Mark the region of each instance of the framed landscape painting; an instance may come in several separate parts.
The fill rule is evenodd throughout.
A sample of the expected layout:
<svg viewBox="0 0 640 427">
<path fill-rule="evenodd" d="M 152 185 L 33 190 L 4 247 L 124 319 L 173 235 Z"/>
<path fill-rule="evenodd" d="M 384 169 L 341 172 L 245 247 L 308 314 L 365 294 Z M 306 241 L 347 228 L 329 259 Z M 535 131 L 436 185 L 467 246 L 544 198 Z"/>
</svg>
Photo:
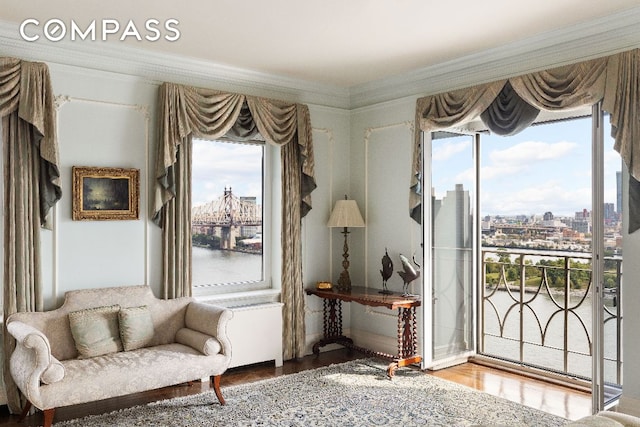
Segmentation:
<svg viewBox="0 0 640 427">
<path fill-rule="evenodd" d="M 137 220 L 139 216 L 139 169 L 134 169 L 99 167 L 72 167 L 73 181 L 72 220 Z"/>
</svg>

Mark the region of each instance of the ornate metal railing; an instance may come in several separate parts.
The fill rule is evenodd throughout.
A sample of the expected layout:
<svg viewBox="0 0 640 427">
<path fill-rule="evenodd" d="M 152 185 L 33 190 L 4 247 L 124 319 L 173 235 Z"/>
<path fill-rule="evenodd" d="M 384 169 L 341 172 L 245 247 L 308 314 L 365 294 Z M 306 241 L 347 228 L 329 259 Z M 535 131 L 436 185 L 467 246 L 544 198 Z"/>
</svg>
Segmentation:
<svg viewBox="0 0 640 427">
<path fill-rule="evenodd" d="M 591 254 L 509 249 L 484 249 L 482 253 L 482 287 L 480 303 L 480 326 L 479 347 L 480 353 L 534 367 L 579 378 L 591 379 L 591 361 L 593 346 L 591 320 L 592 316 L 591 295 Z M 622 384 L 622 353 L 621 346 L 622 314 L 619 305 L 622 288 L 622 257 L 605 257 L 605 303 L 603 309 L 603 317 L 605 324 L 605 380 L 613 384 Z"/>
</svg>

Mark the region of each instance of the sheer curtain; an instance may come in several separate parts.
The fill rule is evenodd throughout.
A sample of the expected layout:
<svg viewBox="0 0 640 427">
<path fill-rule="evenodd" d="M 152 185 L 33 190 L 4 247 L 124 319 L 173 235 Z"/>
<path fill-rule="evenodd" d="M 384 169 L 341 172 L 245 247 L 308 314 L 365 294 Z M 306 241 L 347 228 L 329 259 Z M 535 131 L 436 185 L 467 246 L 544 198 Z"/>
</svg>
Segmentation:
<svg viewBox="0 0 640 427">
<path fill-rule="evenodd" d="M 45 64 L 28 62 L 13 58 L 0 58 L 0 116 L 2 120 L 3 163 L 4 167 L 4 271 L 3 315 L 5 319 L 14 312 L 43 310 L 43 301 L 40 262 L 40 226 L 48 226 L 47 218 L 51 208 L 61 197 L 61 191 L 53 98 L 48 68 Z M 19 412 L 21 404 L 19 393 L 13 382 L 8 369 L 8 362 L 16 343 L 4 329 L 3 347 L 4 359 L 3 373 L 9 408 L 12 413 Z"/>
<path fill-rule="evenodd" d="M 281 147 L 283 196 L 282 205 L 282 297 L 284 305 L 283 333 L 284 359 L 302 356 L 304 352 L 304 298 L 302 278 L 301 239 L 301 220 L 311 209 L 311 193 L 315 188 L 313 150 L 309 110 L 306 105 L 278 101 L 168 83 L 164 83 L 160 88 L 159 102 L 160 106 L 159 137 L 156 171 L 154 221 L 163 228 L 164 298 L 171 298 L 191 294 L 191 243 L 190 186 L 191 176 L 190 153 L 192 136 L 213 139 L 228 135 L 249 134 L 254 126 L 267 142 Z"/>
<path fill-rule="evenodd" d="M 640 179 L 640 69 L 640 50 L 636 49 L 615 55 L 516 77 L 469 88 L 421 98 L 416 101 L 416 129 L 413 159 L 413 177 L 410 192 L 410 215 L 419 222 L 421 208 L 420 201 L 421 156 L 420 131 L 430 132 L 464 124 L 480 116 L 487 127 L 500 134 L 513 134 L 525 128 L 534 121 L 538 110 L 555 111 L 589 105 L 602 101 L 603 109 L 609 112 L 615 146 L 629 170 L 634 182 Z M 637 217 L 640 213 L 640 205 L 634 202 L 635 198 L 630 198 L 630 217 Z M 629 232 L 635 231 L 640 225 L 631 222 Z"/>
</svg>

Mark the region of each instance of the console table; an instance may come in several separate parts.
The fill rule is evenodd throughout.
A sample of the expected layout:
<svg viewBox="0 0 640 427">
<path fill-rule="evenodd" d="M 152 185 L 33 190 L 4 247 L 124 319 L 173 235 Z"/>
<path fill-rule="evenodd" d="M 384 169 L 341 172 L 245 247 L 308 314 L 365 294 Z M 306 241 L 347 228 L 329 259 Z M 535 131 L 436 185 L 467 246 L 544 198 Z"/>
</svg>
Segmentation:
<svg viewBox="0 0 640 427">
<path fill-rule="evenodd" d="M 352 287 L 351 291 L 339 291 L 335 289 L 323 290 L 311 288 L 305 290 L 308 295 L 315 295 L 323 299 L 323 310 L 324 338 L 313 345 L 313 353 L 318 355 L 321 347 L 329 344 L 336 343 L 359 352 L 391 361 L 387 369 L 388 377 L 392 378 L 398 368 L 420 362 L 422 358 L 417 351 L 417 331 L 416 308 L 422 304 L 418 296 L 403 296 L 399 293 L 383 294 L 377 289 L 361 287 Z M 385 307 L 389 309 L 398 311 L 398 355 L 393 355 L 355 346 L 352 339 L 342 335 L 342 301 L 349 302 L 354 302 L 362 305 L 376 307 Z"/>
</svg>

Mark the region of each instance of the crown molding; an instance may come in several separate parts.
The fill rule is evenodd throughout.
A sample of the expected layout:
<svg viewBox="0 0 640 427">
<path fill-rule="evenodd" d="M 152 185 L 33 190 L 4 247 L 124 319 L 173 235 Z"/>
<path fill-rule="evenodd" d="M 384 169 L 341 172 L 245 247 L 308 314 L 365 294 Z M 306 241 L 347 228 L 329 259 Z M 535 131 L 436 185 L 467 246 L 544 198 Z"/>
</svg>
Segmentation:
<svg viewBox="0 0 640 427">
<path fill-rule="evenodd" d="M 117 45 L 100 42 L 74 42 L 67 40 L 52 42 L 42 40 L 28 42 L 19 37 L 18 24 L 0 20 L 0 55 L 17 57 L 26 60 L 46 62 L 135 76 L 160 82 L 165 81 L 271 98 L 294 102 L 308 103 L 347 109 L 350 104 L 348 88 L 329 85 L 233 67 L 193 58 L 141 49 L 121 44 Z"/>
<path fill-rule="evenodd" d="M 166 81 L 257 96 L 261 96 L 346 110 L 360 109 L 404 98 L 433 94 L 581 61 L 612 54 L 640 46 L 640 6 L 632 9 L 526 39 L 462 57 L 447 62 L 347 88 L 232 67 L 198 59 L 140 49 L 124 45 L 116 45 L 99 42 L 77 43 L 66 40 L 54 43 L 45 41 L 27 42 L 19 37 L 17 24 L 0 20 L 0 55 L 13 56 L 28 60 L 47 62 L 144 78 L 157 82 Z"/>
<path fill-rule="evenodd" d="M 640 46 L 640 6 L 632 9 L 573 26 L 539 35 L 436 65 L 420 69 L 407 73 L 359 85 L 355 85 L 350 88 L 350 108 L 355 109 L 414 95 L 423 96 L 448 91 L 559 66 L 565 65 L 612 54 Z"/>
</svg>

